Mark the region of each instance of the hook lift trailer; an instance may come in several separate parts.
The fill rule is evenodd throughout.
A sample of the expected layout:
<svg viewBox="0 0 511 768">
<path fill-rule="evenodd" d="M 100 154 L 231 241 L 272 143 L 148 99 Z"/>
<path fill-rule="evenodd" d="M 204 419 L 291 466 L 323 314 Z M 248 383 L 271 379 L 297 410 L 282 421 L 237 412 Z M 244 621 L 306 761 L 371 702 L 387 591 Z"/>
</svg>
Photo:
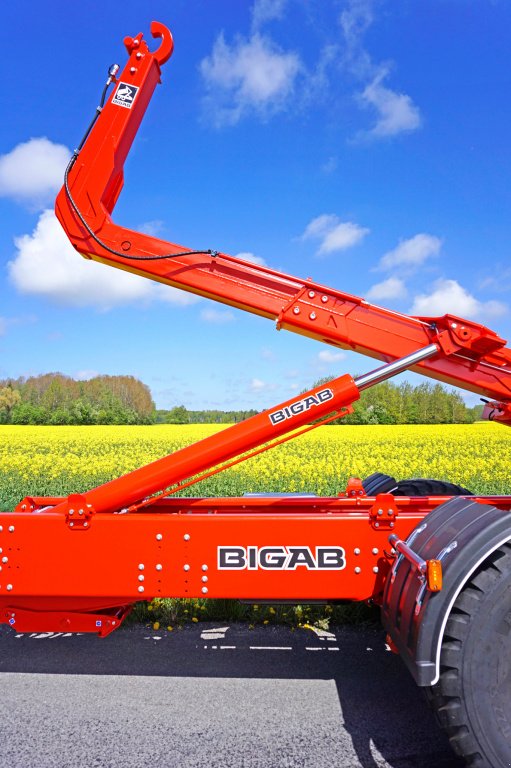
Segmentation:
<svg viewBox="0 0 511 768">
<path fill-rule="evenodd" d="M 110 217 L 123 185 L 123 165 L 166 61 L 174 50 L 171 33 L 162 23 L 152 22 L 152 36 L 161 39 L 157 51 L 150 51 L 141 34 L 124 40 L 129 58 L 120 76 L 118 64 L 112 67 L 95 117 L 70 162 L 56 204 L 56 214 L 75 249 L 83 256 L 274 320 L 278 328 L 300 333 L 339 348 L 354 350 L 385 362 L 381 368 L 355 379 L 346 374 L 150 464 L 82 494 L 65 497 L 25 497 L 12 512 L 0 513 L 0 620 L 19 632 L 46 631 L 91 632 L 103 637 L 119 627 L 136 600 L 160 597 L 201 597 L 283 602 L 363 600 L 379 604 L 390 647 L 399 653 L 419 686 L 424 687 L 456 753 L 471 766 L 499 768 L 511 765 L 511 496 L 477 497 L 453 484 L 431 479 L 400 482 L 378 472 L 363 481 L 352 477 L 344 494 L 329 498 L 291 495 L 230 498 L 186 498 L 176 495 L 185 487 L 308 430 L 349 413 L 362 390 L 407 369 L 491 398 L 484 410 L 485 417 L 511 426 L 511 350 L 503 339 L 482 325 L 447 314 L 441 317 L 408 316 L 370 304 L 361 298 L 214 251 L 196 251 L 115 225 Z"/>
</svg>

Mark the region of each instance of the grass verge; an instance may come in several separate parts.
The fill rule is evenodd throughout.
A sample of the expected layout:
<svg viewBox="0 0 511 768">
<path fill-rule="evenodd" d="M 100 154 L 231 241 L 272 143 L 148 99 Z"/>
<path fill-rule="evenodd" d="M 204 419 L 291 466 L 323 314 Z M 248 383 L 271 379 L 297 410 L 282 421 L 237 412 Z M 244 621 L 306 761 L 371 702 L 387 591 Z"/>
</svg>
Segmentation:
<svg viewBox="0 0 511 768">
<path fill-rule="evenodd" d="M 219 621 L 226 622 L 245 622 L 251 628 L 257 625 L 286 625 L 292 627 L 302 627 L 308 624 L 327 631 L 331 625 L 348 624 L 377 623 L 379 619 L 379 609 L 360 602 L 355 602 L 337 605 L 314 605 L 306 604 L 288 605 L 246 604 L 232 599 L 199 599 L 158 598 L 149 603 L 145 602 L 137 603 L 128 620 L 131 623 L 151 623 L 154 629 L 165 628 L 171 631 L 188 623 Z"/>
</svg>

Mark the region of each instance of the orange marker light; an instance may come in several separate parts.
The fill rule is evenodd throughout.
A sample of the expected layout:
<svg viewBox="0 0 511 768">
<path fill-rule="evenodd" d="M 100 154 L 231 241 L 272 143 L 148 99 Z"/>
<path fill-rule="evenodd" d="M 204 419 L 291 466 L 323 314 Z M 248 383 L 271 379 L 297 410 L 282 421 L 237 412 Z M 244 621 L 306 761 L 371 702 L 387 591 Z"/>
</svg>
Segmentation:
<svg viewBox="0 0 511 768">
<path fill-rule="evenodd" d="M 427 587 L 429 591 L 436 592 L 441 591 L 443 583 L 442 566 L 440 560 L 431 559 L 427 561 L 427 569 L 426 573 L 427 581 Z"/>
</svg>

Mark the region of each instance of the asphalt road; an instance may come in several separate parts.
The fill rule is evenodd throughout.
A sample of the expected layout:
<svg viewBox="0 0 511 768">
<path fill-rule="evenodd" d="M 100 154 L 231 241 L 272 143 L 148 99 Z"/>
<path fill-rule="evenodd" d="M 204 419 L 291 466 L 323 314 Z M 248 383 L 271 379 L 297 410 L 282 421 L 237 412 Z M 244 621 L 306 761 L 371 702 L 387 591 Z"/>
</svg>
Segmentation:
<svg viewBox="0 0 511 768">
<path fill-rule="evenodd" d="M 121 629 L 104 639 L 86 635 L 17 635 L 6 627 L 0 627 L 0 768 L 143 768 L 157 766 L 188 768 L 323 768 L 388 767 L 393 768 L 458 768 L 446 741 L 400 659 L 386 650 L 383 633 L 375 629 L 343 628 L 330 635 L 319 636 L 310 631 L 270 627 L 249 629 L 241 625 L 227 626 L 198 624 L 170 633 L 138 626 Z"/>
</svg>

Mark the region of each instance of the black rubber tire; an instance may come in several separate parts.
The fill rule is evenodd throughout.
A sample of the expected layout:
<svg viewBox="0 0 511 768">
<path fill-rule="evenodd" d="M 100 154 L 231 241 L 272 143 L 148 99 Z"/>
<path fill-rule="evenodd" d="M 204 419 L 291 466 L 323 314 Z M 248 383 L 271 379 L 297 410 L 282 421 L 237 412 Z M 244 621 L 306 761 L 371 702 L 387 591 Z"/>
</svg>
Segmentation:
<svg viewBox="0 0 511 768">
<path fill-rule="evenodd" d="M 474 495 L 471 491 L 461 486 L 445 481 L 427 478 L 416 478 L 399 481 L 397 481 L 391 476 L 380 473 L 374 473 L 361 482 L 367 495 L 373 496 L 379 493 L 391 493 L 396 496 L 435 496 L 439 495 L 443 496 Z"/>
<path fill-rule="evenodd" d="M 509 768 L 511 764 L 511 544 L 505 544 L 491 555 L 478 570 L 457 598 L 446 625 L 440 657 L 440 678 L 436 685 L 428 689 L 428 698 L 436 713 L 437 719 L 447 734 L 454 752 L 463 758 L 469 768 Z"/>
</svg>

